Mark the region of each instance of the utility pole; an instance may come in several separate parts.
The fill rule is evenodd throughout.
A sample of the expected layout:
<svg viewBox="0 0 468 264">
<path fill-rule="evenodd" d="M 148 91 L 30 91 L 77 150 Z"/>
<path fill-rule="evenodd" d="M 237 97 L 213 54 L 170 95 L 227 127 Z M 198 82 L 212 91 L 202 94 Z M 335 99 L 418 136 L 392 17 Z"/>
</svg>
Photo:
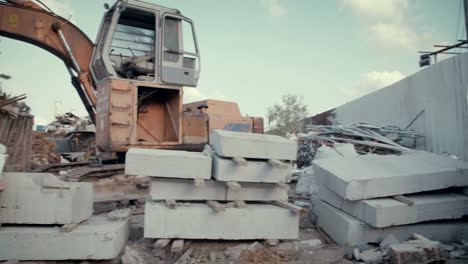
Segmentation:
<svg viewBox="0 0 468 264">
<path fill-rule="evenodd" d="M 468 0 L 464 0 L 464 11 L 465 25 L 466 35 L 466 39 L 468 39 Z"/>
</svg>

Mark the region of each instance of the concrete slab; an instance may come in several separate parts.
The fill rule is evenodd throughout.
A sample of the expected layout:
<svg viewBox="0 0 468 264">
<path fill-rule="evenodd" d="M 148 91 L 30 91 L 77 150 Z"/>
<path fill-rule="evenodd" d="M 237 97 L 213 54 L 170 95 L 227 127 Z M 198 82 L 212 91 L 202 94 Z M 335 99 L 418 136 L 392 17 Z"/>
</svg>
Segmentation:
<svg viewBox="0 0 468 264">
<path fill-rule="evenodd" d="M 318 217 L 317 224 L 320 227 L 336 242 L 341 245 L 351 245 L 351 246 L 369 243 L 380 243 L 387 235 L 392 234 L 401 241 L 404 241 L 411 237 L 413 233 L 418 233 L 432 240 L 441 241 L 456 241 L 468 238 L 468 222 L 458 221 L 434 221 L 408 225 L 396 226 L 385 228 L 374 228 L 367 224 L 326 203 L 313 197 L 313 213 Z"/>
<path fill-rule="evenodd" d="M 180 206 L 175 209 L 169 209 L 159 203 L 153 202 L 147 202 L 145 206 L 145 223 L 144 236 L 147 238 L 172 238 L 195 239 L 216 239 L 233 240 L 256 239 L 297 239 L 299 227 L 299 215 L 292 213 L 287 209 L 267 204 L 248 204 L 246 208 L 228 208 L 223 212 L 216 212 L 205 204 L 200 204 L 192 203 L 188 206 Z"/>
<path fill-rule="evenodd" d="M 391 198 L 379 198 L 357 201 L 344 200 L 336 194 L 325 187 L 321 186 L 318 193 L 318 197 L 322 200 L 365 222 L 370 225 L 377 228 L 416 223 L 433 220 L 446 219 L 458 219 L 468 214 L 468 197 L 460 194 L 452 193 L 428 193 L 404 195 L 415 203 L 411 206 L 407 205 Z"/>
<path fill-rule="evenodd" d="M 319 179 L 320 183 L 336 193 L 341 197 L 348 200 L 360 200 L 372 198 L 382 197 L 442 189 L 459 186 L 466 186 L 468 183 L 468 163 L 445 156 L 422 151 L 411 151 L 410 153 L 398 156 L 394 155 L 364 155 L 357 157 L 352 157 L 321 159 L 313 161 L 315 171 Z"/>
<path fill-rule="evenodd" d="M 48 226 L 3 226 L 0 230 L 0 260 L 72 260 L 85 259 L 89 260 L 110 259 L 117 257 L 127 241 L 128 237 L 128 220 L 124 221 L 110 221 L 105 217 L 94 216 L 89 219 L 70 232 L 61 232 L 59 228 Z"/>
<path fill-rule="evenodd" d="M 211 176 L 211 157 L 207 156 L 200 152 L 193 152 L 183 151 L 167 150 L 145 149 L 133 148 L 127 151 L 126 156 L 125 172 L 127 175 L 176 178 L 194 178 L 209 179 Z"/>
<path fill-rule="evenodd" d="M 207 200 L 230 201 L 240 200 L 249 201 L 264 201 L 287 200 L 287 190 L 279 187 L 277 185 L 268 183 L 241 183 L 241 189 L 237 190 L 233 190 L 226 187 L 226 183 L 212 180 L 205 180 L 204 185 L 202 186 L 196 186 L 193 180 L 160 178 L 152 178 L 150 185 L 150 196 L 152 200 L 178 200 L 197 201 Z"/>
<path fill-rule="evenodd" d="M 273 135 L 248 133 L 218 130 L 213 130 L 210 136 L 210 143 L 217 154 L 223 157 L 234 157 L 258 159 L 296 160 L 297 152 L 297 143 L 279 136 Z"/>
<path fill-rule="evenodd" d="M 52 174 L 46 173 L 4 173 L 4 179 L 7 186 L 4 191 L 0 192 L 0 222 L 4 223 L 21 224 L 63 224 L 78 223 L 92 216 L 94 195 L 92 183 L 84 182 L 66 182 L 62 181 Z"/>
<path fill-rule="evenodd" d="M 0 145 L 0 191 L 2 191 L 5 187 L 5 183 L 3 179 L 3 170 L 7 157 L 7 150 L 5 146 L 1 144 Z M 0 222 L 1 224 L 1 219 Z"/>
<path fill-rule="evenodd" d="M 216 180 L 221 181 L 255 182 L 265 182 L 270 183 L 287 182 L 289 174 L 292 169 L 291 164 L 285 163 L 281 166 L 275 166 L 263 160 L 247 160 L 247 165 L 237 165 L 231 158 L 223 158 L 215 154 L 213 156 L 213 176 Z"/>
</svg>

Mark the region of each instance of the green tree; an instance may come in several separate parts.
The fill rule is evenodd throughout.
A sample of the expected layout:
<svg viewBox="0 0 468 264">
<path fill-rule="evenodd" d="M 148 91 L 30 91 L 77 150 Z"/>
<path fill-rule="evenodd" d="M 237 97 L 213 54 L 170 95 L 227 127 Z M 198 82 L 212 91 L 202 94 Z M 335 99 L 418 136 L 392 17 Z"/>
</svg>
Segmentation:
<svg viewBox="0 0 468 264">
<path fill-rule="evenodd" d="M 303 98 L 300 96 L 289 94 L 287 94 L 282 97 L 281 103 L 273 105 L 272 107 L 268 108 L 267 117 L 269 128 L 266 133 L 270 134 L 274 134 L 282 136 L 286 136 L 288 134 L 293 134 L 301 132 L 303 128 L 303 120 L 307 117 L 308 113 L 307 106 L 303 102 Z"/>
</svg>

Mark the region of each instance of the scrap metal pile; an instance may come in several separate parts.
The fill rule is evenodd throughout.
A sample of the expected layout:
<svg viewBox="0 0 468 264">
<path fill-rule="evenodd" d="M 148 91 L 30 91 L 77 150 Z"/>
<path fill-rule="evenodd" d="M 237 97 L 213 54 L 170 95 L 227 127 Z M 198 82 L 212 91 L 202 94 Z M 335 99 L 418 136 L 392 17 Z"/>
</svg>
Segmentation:
<svg viewBox="0 0 468 264">
<path fill-rule="evenodd" d="M 403 129 L 393 126 L 381 126 L 362 123 L 356 123 L 349 125 L 315 126 L 310 126 L 307 134 L 299 135 L 298 144 L 298 157 L 297 162 L 299 168 L 309 166 L 314 158 L 316 151 L 321 145 L 332 146 L 336 143 L 349 143 L 353 144 L 355 149 L 358 154 L 376 154 L 385 155 L 398 154 L 407 149 L 420 149 L 423 144 L 423 137 L 415 133 L 415 131 L 408 129 Z"/>
<path fill-rule="evenodd" d="M 70 112 L 61 115 L 57 115 L 56 120 L 46 126 L 44 130 L 45 133 L 54 134 L 66 134 L 70 132 L 77 131 L 95 131 L 94 126 L 91 121 L 89 117 L 80 117 Z"/>
</svg>

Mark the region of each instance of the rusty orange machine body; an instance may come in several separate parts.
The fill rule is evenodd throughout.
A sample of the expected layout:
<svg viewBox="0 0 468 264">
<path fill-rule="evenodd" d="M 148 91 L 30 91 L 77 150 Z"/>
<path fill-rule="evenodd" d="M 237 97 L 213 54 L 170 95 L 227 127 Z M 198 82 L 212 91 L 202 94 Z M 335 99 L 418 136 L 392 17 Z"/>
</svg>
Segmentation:
<svg viewBox="0 0 468 264">
<path fill-rule="evenodd" d="M 0 3 L 0 35 L 33 44 L 49 51 L 63 60 L 71 75 L 73 85 L 76 89 L 86 109 L 96 126 L 96 143 L 100 150 L 106 152 L 123 152 L 132 147 L 197 150 L 208 142 L 211 129 L 221 129 L 257 133 L 263 133 L 263 119 L 242 116 L 236 103 L 212 100 L 208 100 L 182 105 L 183 87 L 196 87 L 200 72 L 200 55 L 193 21 L 182 15 L 180 11 L 136 0 L 119 0 L 105 12 L 95 43 L 90 40 L 80 29 L 67 20 L 55 14 L 46 6 L 27 0 L 8 0 Z"/>
</svg>

